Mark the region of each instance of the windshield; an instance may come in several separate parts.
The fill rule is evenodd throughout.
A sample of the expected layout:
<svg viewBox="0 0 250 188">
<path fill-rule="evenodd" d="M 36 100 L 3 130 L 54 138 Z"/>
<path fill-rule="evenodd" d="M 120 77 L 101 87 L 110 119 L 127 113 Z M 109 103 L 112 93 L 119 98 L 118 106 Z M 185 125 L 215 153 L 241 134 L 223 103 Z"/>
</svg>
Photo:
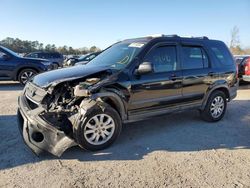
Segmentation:
<svg viewBox="0 0 250 188">
<path fill-rule="evenodd" d="M 108 66 L 114 69 L 120 70 L 126 67 L 140 51 L 141 49 L 144 45 L 144 43 L 129 43 L 121 42 L 123 43 L 118 43 L 112 46 L 103 52 L 95 58 L 88 63 L 87 66 Z"/>
<path fill-rule="evenodd" d="M 8 53 L 14 56 L 19 57 L 20 57 L 18 54 L 9 49 L 2 46 L 1 48 L 4 50 Z"/>
</svg>

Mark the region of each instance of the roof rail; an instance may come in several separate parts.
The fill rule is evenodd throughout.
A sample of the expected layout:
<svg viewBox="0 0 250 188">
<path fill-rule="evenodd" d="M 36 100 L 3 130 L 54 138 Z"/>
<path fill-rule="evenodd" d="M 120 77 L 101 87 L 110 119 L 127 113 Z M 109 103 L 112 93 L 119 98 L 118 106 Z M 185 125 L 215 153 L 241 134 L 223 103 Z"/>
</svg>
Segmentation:
<svg viewBox="0 0 250 188">
<path fill-rule="evenodd" d="M 206 36 L 199 37 L 189 36 L 180 36 L 176 34 L 167 35 L 161 34 L 152 34 L 154 35 L 149 35 L 145 37 L 150 37 L 155 38 L 162 37 L 177 38 L 182 38 L 180 37 L 185 38 L 189 38 L 202 39 L 206 40 L 210 39 Z"/>
<path fill-rule="evenodd" d="M 194 37 L 192 38 L 203 39 L 207 40 L 210 39 L 206 36 L 203 36 L 201 37 Z"/>
<path fill-rule="evenodd" d="M 163 37 L 165 35 L 163 34 L 151 34 L 153 35 L 148 35 L 145 37 L 150 37 L 154 38 Z"/>
<path fill-rule="evenodd" d="M 172 37 L 174 38 L 181 37 L 176 34 L 167 35 L 163 34 L 154 34 L 146 36 L 147 37 L 157 38 L 160 37 Z"/>
<path fill-rule="evenodd" d="M 164 35 L 164 37 L 177 37 L 175 38 L 179 37 L 181 37 L 176 34 L 171 34 L 173 35 Z"/>
<path fill-rule="evenodd" d="M 189 36 L 180 36 L 183 38 L 189 38 L 202 39 L 208 40 L 209 38 L 206 36 L 199 37 Z"/>
</svg>

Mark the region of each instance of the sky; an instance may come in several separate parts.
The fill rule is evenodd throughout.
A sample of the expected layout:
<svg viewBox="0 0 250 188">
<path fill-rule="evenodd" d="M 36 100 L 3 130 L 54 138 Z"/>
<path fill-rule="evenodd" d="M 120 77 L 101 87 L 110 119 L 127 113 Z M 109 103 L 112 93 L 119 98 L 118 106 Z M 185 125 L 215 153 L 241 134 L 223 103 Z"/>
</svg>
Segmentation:
<svg viewBox="0 0 250 188">
<path fill-rule="evenodd" d="M 95 45 L 103 49 L 108 46 L 120 40 L 131 38 L 146 36 L 152 34 L 177 34 L 181 36 L 207 36 L 212 39 L 218 39 L 223 41 L 228 45 L 230 41 L 230 33 L 234 26 L 238 26 L 241 45 L 244 47 L 250 47 L 250 0 L 0 0 L 0 40 L 7 37 L 18 38 L 24 40 L 37 40 L 45 44 L 54 44 L 57 46 L 67 45 L 75 48 L 88 47 Z"/>
</svg>

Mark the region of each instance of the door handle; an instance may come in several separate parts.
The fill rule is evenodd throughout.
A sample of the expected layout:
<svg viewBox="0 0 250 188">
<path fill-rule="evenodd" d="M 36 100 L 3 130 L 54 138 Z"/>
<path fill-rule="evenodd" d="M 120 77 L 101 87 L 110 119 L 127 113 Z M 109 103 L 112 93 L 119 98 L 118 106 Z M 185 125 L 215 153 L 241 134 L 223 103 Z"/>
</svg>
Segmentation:
<svg viewBox="0 0 250 188">
<path fill-rule="evenodd" d="M 173 82 L 174 81 L 178 78 L 175 74 L 171 74 L 170 78 Z"/>
</svg>

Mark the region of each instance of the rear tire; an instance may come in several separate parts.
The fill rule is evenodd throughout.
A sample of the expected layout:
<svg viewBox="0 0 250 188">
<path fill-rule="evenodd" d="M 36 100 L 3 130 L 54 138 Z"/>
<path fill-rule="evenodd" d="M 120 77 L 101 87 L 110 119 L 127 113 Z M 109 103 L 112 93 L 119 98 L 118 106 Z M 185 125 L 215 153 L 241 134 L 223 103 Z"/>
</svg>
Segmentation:
<svg viewBox="0 0 250 188">
<path fill-rule="evenodd" d="M 20 73 L 19 71 L 18 77 L 18 81 L 23 85 L 24 85 L 33 77 L 37 74 L 37 71 L 33 69 L 23 69 Z"/>
<path fill-rule="evenodd" d="M 111 107 L 107 104 L 105 104 L 102 108 L 98 106 L 93 107 L 93 109 L 86 115 L 84 119 L 80 116 L 79 116 L 77 120 L 77 124 L 74 128 L 74 136 L 78 144 L 83 148 L 87 150 L 94 151 L 101 150 L 106 148 L 110 146 L 117 138 L 119 136 L 122 129 L 122 124 L 121 119 L 117 111 Z"/>
<path fill-rule="evenodd" d="M 216 122 L 220 120 L 224 117 L 226 111 L 227 105 L 226 96 L 224 92 L 217 90 L 210 95 L 207 101 L 207 103 L 204 109 L 205 110 L 200 111 L 201 116 L 203 120 L 210 122 Z"/>
<path fill-rule="evenodd" d="M 58 69 L 59 68 L 59 64 L 57 63 L 53 63 L 52 66 L 53 64 L 53 69 Z"/>
</svg>

